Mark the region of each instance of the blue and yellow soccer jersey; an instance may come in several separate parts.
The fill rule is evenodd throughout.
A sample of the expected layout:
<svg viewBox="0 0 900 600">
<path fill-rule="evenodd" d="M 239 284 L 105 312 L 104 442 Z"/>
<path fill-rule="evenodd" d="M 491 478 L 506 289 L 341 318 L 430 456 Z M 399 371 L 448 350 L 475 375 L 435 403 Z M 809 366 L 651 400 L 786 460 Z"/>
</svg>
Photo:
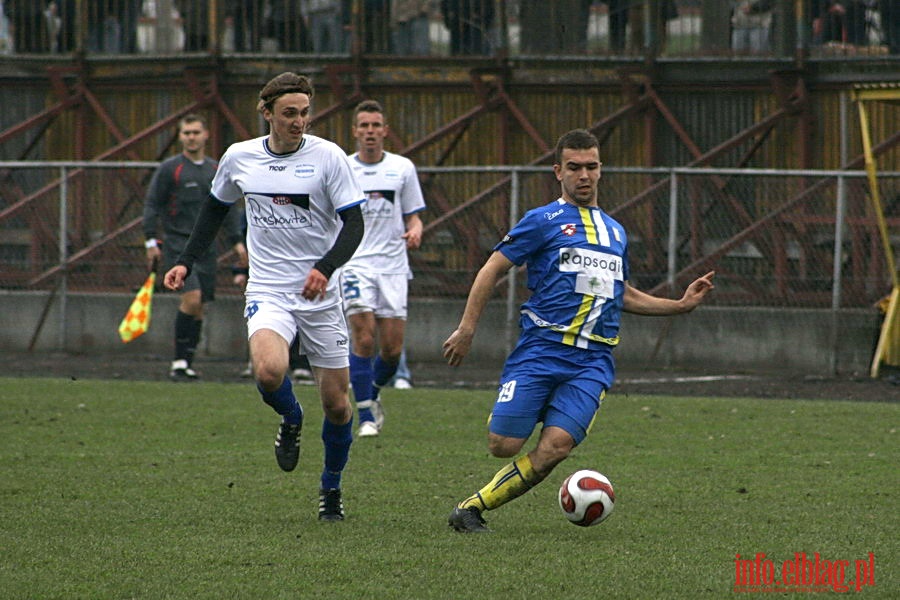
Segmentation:
<svg viewBox="0 0 900 600">
<path fill-rule="evenodd" d="M 585 349 L 606 349 L 617 344 L 625 284 L 628 278 L 627 243 L 624 228 L 600 209 L 577 207 L 561 199 L 529 211 L 495 248 L 516 265 L 527 263 L 527 285 L 533 294 L 521 308 L 523 335 L 530 335 Z"/>
</svg>

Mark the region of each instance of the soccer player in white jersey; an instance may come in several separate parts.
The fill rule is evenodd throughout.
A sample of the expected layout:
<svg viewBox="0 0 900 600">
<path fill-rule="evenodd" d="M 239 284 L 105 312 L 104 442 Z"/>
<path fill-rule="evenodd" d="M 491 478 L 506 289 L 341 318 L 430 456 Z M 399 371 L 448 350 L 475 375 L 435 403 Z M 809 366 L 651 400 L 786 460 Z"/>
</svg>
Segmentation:
<svg viewBox="0 0 900 600">
<path fill-rule="evenodd" d="M 392 379 L 397 370 L 403 348 L 407 309 L 408 281 L 411 277 L 407 251 L 419 248 L 422 235 L 422 222 L 419 216 L 425 205 L 415 166 L 408 158 L 384 150 L 388 127 L 382 106 L 375 100 L 367 100 L 358 104 L 354 112 L 353 130 L 358 149 L 350 158 L 353 171 L 367 199 L 363 208 L 365 235 L 355 254 L 343 267 L 341 275 L 344 305 L 351 332 L 350 379 L 359 413 L 359 437 L 378 436 L 384 421 L 384 412 L 380 399 L 380 389 Z"/>
<path fill-rule="evenodd" d="M 243 197 L 245 203 L 249 265 L 245 308 L 253 373 L 262 399 L 282 417 L 275 443 L 276 461 L 287 472 L 297 467 L 303 412 L 293 392 L 289 372 L 289 346 L 296 334 L 314 372 L 325 416 L 321 433 L 325 448 L 319 498 L 319 520 L 335 521 L 344 519 L 341 479 L 352 441 L 353 410 L 349 401 L 348 332 L 341 304 L 338 277 L 331 276 L 353 255 L 363 237 L 364 225 L 361 208 L 365 200 L 346 155 L 335 143 L 305 133 L 311 116 L 312 84 L 305 76 L 285 72 L 269 81 L 259 93 L 258 109 L 269 125 L 269 135 L 231 145 L 222 157 L 211 190 L 186 247 L 163 281 L 169 289 L 179 290 L 196 259 L 212 240 L 230 206 Z"/>
<path fill-rule="evenodd" d="M 518 497 L 543 480 L 586 437 L 604 395 L 614 380 L 613 348 L 617 345 L 621 311 L 645 315 L 671 315 L 688 312 L 697 307 L 712 288 L 713 271 L 693 281 L 679 300 L 655 297 L 635 289 L 628 282 L 627 238 L 623 227 L 598 207 L 597 190 L 601 174 L 598 139 L 587 130 L 578 129 L 563 134 L 556 145 L 554 171 L 562 192 L 559 199 L 528 212 L 497 246 L 474 280 L 459 327 L 443 343 L 444 356 L 451 366 L 458 366 L 470 350 L 478 321 L 498 279 L 514 266 L 527 263 L 528 285 L 533 294 L 521 309 L 519 342 L 506 361 L 489 423 L 488 449 L 495 457 L 510 458 L 518 454 L 539 421 L 543 423 L 536 447 L 502 468 L 487 485 L 456 505 L 449 518 L 450 527 L 464 533 L 488 532 L 481 512 L 494 509 Z"/>
</svg>

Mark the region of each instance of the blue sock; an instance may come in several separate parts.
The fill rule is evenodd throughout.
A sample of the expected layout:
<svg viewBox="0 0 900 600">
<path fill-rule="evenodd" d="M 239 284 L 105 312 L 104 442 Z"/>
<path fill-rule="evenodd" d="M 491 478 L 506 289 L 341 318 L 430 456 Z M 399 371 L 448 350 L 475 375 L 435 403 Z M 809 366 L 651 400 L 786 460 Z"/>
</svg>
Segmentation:
<svg viewBox="0 0 900 600">
<path fill-rule="evenodd" d="M 349 457 L 349 453 L 352 442 L 352 426 L 353 422 L 352 418 L 344 425 L 333 424 L 326 417 L 323 422 L 322 437 L 324 445 L 324 467 L 321 479 L 321 488 L 326 490 L 341 488 L 341 475 Z"/>
<path fill-rule="evenodd" d="M 379 354 L 375 359 L 373 370 L 373 378 L 374 386 L 379 389 L 387 384 L 394 376 L 397 370 L 399 363 L 399 361 L 391 363 L 384 361 Z"/>
<path fill-rule="evenodd" d="M 273 392 L 266 392 L 257 384 L 258 389 L 264 402 L 269 405 L 279 414 L 283 416 L 285 422 L 291 424 L 299 424 L 302 422 L 303 412 L 299 403 L 293 393 L 290 379 L 286 376 L 279 388 Z"/>
<path fill-rule="evenodd" d="M 351 352 L 349 357 L 350 365 L 350 382 L 354 393 L 354 397 L 357 404 L 365 402 L 372 399 L 373 395 L 372 384 L 373 376 L 371 359 L 359 356 Z M 363 408 L 359 408 L 359 417 L 360 421 L 373 421 L 374 418 L 367 404 Z"/>
</svg>

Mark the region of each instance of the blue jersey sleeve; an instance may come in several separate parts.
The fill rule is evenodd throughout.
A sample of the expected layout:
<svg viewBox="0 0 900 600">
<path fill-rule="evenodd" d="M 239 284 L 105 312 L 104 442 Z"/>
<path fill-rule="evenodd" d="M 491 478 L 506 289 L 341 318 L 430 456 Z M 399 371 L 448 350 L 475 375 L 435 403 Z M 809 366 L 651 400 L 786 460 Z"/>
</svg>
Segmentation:
<svg viewBox="0 0 900 600">
<path fill-rule="evenodd" d="M 533 212 L 528 212 L 507 234 L 493 249 L 499 251 L 508 259 L 516 265 L 521 265 L 528 262 L 533 253 L 542 247 L 544 241 L 542 228 L 534 217 Z"/>
</svg>

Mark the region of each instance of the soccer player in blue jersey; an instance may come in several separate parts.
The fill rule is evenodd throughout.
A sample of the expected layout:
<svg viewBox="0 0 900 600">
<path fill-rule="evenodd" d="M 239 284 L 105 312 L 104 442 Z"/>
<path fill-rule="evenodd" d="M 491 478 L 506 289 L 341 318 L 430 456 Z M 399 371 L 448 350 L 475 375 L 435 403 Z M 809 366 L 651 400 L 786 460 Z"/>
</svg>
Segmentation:
<svg viewBox="0 0 900 600">
<path fill-rule="evenodd" d="M 352 441 L 352 407 L 349 401 L 349 335 L 342 307 L 338 277 L 331 277 L 354 254 L 365 232 L 361 206 L 365 200 L 345 153 L 333 142 L 305 133 L 311 117 L 312 83 L 304 76 L 285 72 L 269 81 L 259 93 L 258 109 L 269 125 L 269 135 L 232 144 L 220 161 L 210 192 L 186 247 L 163 281 L 168 289 L 180 289 L 194 262 L 212 241 L 231 205 L 243 198 L 246 212 L 249 273 L 245 293 L 245 311 L 253 373 L 262 399 L 282 417 L 275 443 L 276 461 L 282 470 L 291 471 L 297 466 L 303 413 L 292 388 L 289 370 L 289 346 L 296 335 L 313 369 L 325 415 L 321 435 L 325 448 L 319 498 L 319 520 L 336 521 L 344 519 L 341 479 Z"/>
<path fill-rule="evenodd" d="M 458 366 L 470 350 L 477 324 L 499 278 L 515 265 L 527 264 L 528 286 L 533 295 L 521 306 L 521 332 L 517 345 L 507 359 L 489 422 L 488 449 L 496 458 L 516 457 L 538 422 L 543 423 L 537 446 L 501 469 L 488 484 L 456 505 L 449 518 L 449 526 L 463 533 L 489 532 L 481 513 L 516 499 L 543 480 L 586 436 L 605 393 L 614 382 L 613 348 L 617 345 L 621 311 L 645 315 L 673 315 L 692 311 L 713 287 L 713 271 L 693 281 L 679 300 L 656 297 L 637 290 L 628 283 L 627 237 L 624 228 L 598 207 L 597 190 L 601 174 L 598 139 L 587 130 L 577 129 L 562 135 L 556 146 L 554 172 L 561 185 L 561 198 L 529 212 L 502 240 L 475 277 L 460 324 L 443 344 L 443 354 L 451 366 Z"/>
</svg>

